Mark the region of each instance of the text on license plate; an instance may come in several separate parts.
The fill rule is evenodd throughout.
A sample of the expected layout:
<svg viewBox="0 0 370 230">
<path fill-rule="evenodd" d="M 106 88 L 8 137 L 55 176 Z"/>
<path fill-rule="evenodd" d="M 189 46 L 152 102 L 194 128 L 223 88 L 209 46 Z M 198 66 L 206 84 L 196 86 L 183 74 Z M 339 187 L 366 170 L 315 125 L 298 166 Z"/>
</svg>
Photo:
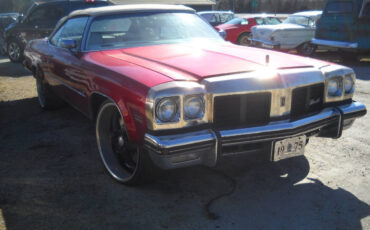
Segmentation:
<svg viewBox="0 0 370 230">
<path fill-rule="evenodd" d="M 273 161 L 279 161 L 279 160 L 297 156 L 303 155 L 306 142 L 306 136 L 304 135 L 302 136 L 285 139 L 280 141 L 276 141 L 274 146 Z"/>
</svg>

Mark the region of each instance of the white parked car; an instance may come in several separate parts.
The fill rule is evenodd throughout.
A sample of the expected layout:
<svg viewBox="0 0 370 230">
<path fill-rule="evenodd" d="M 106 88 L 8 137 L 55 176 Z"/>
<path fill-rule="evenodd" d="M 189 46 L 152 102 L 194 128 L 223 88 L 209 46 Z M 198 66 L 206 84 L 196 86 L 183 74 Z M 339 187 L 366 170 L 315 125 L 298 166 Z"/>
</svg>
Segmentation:
<svg viewBox="0 0 370 230">
<path fill-rule="evenodd" d="M 259 25 L 252 28 L 252 36 L 251 40 L 253 45 L 271 49 L 292 50 L 296 49 L 300 53 L 304 55 L 311 55 L 317 47 L 310 42 L 314 38 L 316 25 L 317 20 L 321 17 L 322 11 L 304 11 L 306 12 L 301 12 L 290 15 L 283 23 L 275 25 Z"/>
</svg>

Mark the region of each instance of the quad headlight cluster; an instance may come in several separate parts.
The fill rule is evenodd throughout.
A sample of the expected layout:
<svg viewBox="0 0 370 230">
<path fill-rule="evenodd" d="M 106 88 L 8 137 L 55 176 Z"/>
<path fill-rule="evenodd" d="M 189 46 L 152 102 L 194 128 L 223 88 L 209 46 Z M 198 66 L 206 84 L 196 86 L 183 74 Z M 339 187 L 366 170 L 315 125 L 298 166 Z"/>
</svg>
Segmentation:
<svg viewBox="0 0 370 230">
<path fill-rule="evenodd" d="M 205 107 L 204 97 L 203 93 L 198 95 L 188 95 L 180 97 L 180 96 L 165 97 L 157 100 L 155 107 L 155 115 L 158 123 L 162 123 L 179 122 L 181 118 L 181 112 L 183 112 L 183 119 L 186 120 L 202 119 L 204 117 Z M 183 109 L 180 108 L 182 104 Z"/>
<path fill-rule="evenodd" d="M 210 101 L 204 86 L 197 82 L 187 81 L 172 81 L 174 82 L 169 82 L 158 85 L 149 90 L 146 100 L 146 110 L 147 128 L 154 131 L 190 127 L 209 123 L 210 117 L 209 105 Z"/>
<path fill-rule="evenodd" d="M 355 74 L 353 73 L 349 73 L 344 75 L 338 76 L 334 76 L 327 79 L 326 85 L 327 91 L 326 89 L 327 94 L 326 96 L 327 102 L 338 101 L 350 98 L 353 95 L 355 86 Z"/>
</svg>

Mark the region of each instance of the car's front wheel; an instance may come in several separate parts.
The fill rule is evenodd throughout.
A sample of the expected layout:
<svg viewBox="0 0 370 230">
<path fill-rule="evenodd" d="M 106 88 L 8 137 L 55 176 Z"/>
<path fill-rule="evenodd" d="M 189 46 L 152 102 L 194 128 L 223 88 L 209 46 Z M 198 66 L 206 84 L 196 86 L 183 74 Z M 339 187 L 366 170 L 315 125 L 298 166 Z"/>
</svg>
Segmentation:
<svg viewBox="0 0 370 230">
<path fill-rule="evenodd" d="M 313 44 L 309 42 L 306 42 L 299 46 L 297 50 L 299 54 L 300 54 L 304 56 L 309 56 L 313 55 L 316 50 L 316 46 Z"/>
<path fill-rule="evenodd" d="M 342 62 L 349 63 L 355 63 L 359 61 L 359 55 L 356 53 L 355 52 L 341 51 L 340 55 Z"/>
<path fill-rule="evenodd" d="M 237 44 L 247 46 L 251 45 L 251 41 L 249 40 L 251 36 L 251 33 L 247 33 L 247 32 L 242 34 L 238 37 L 237 42 Z"/>
<path fill-rule="evenodd" d="M 23 50 L 19 42 L 14 39 L 12 39 L 7 45 L 7 51 L 9 59 L 13 62 L 19 62 L 23 60 Z"/>
<path fill-rule="evenodd" d="M 39 104 L 41 108 L 47 110 L 51 109 L 55 109 L 63 106 L 66 103 L 56 95 L 54 93 L 51 89 L 48 83 L 45 82 L 41 70 L 37 69 L 35 73 L 37 91 Z"/>
<path fill-rule="evenodd" d="M 138 184 L 148 179 L 150 174 L 154 173 L 155 170 L 153 164 L 145 151 L 137 145 L 130 142 L 126 129 L 125 123 L 119 110 L 114 102 L 108 100 L 102 104 L 98 113 L 96 121 L 96 135 L 99 152 L 103 163 L 110 175 L 116 180 L 124 184 Z"/>
</svg>

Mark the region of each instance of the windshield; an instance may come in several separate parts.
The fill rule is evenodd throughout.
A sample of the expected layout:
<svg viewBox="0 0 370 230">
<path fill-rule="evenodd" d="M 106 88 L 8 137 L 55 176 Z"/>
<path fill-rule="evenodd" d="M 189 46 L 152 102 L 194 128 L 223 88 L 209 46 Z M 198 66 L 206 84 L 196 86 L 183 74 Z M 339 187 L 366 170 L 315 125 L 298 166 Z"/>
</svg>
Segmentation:
<svg viewBox="0 0 370 230">
<path fill-rule="evenodd" d="M 295 24 L 303 26 L 312 26 L 313 20 L 308 17 L 304 16 L 302 16 L 292 15 L 287 18 L 287 19 L 282 22 L 284 23 Z"/>
<path fill-rule="evenodd" d="M 172 43 L 177 43 L 200 40 L 208 40 L 223 41 L 219 34 L 196 14 L 190 13 L 143 13 L 139 14 L 131 14 L 107 16 L 97 17 L 92 23 L 88 35 L 86 48 L 89 50 L 96 50 L 150 45 Z"/>
<path fill-rule="evenodd" d="M 271 17 L 267 17 L 266 19 L 265 17 L 266 24 L 273 25 L 279 24 L 282 22 L 277 18 Z"/>
<path fill-rule="evenodd" d="M 239 18 L 235 18 L 225 23 L 226 24 L 236 25 L 241 24 L 241 22 L 245 19 Z"/>
</svg>

